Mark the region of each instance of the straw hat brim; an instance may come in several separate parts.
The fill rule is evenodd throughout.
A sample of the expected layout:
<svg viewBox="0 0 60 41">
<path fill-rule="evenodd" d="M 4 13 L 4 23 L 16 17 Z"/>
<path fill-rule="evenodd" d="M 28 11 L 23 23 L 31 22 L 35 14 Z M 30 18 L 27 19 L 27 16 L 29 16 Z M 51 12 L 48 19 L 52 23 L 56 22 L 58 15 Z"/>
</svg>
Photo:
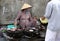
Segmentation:
<svg viewBox="0 0 60 41">
<path fill-rule="evenodd" d="M 26 3 L 22 6 L 21 10 L 31 8 L 32 6 Z"/>
</svg>

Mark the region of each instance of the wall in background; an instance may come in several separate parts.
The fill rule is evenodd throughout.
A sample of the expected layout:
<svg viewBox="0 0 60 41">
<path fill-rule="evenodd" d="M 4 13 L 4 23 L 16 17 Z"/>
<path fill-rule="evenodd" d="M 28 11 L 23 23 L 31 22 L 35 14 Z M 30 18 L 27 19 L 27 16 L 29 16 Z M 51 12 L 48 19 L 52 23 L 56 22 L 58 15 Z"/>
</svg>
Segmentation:
<svg viewBox="0 0 60 41">
<path fill-rule="evenodd" d="M 44 15 L 46 5 L 48 1 L 49 0 L 0 0 L 0 20 L 1 22 L 0 23 L 4 24 L 8 23 L 12 23 L 16 17 L 18 12 L 18 10 L 19 12 L 22 6 L 25 2 L 33 6 L 32 9 L 32 11 L 31 11 L 33 15 L 33 16 L 37 16 L 39 19 L 39 17 Z"/>
</svg>

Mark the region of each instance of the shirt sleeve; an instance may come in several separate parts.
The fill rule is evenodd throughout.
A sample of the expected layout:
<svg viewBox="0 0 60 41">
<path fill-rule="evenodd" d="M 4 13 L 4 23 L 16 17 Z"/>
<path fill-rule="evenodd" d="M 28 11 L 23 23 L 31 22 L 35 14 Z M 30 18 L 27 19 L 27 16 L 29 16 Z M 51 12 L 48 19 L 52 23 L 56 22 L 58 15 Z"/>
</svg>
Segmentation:
<svg viewBox="0 0 60 41">
<path fill-rule="evenodd" d="M 52 7 L 52 3 L 49 2 L 46 7 L 44 18 L 45 17 L 49 19 L 51 16 L 53 8 Z"/>
<path fill-rule="evenodd" d="M 19 19 L 21 15 L 21 12 L 19 11 L 17 16 L 15 20 L 15 21 Z"/>
</svg>

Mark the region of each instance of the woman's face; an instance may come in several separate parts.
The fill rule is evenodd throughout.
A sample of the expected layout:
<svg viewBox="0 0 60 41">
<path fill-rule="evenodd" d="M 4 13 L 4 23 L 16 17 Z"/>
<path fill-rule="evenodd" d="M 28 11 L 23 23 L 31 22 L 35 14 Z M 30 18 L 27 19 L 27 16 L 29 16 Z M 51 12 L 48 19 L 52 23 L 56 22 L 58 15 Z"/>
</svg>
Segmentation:
<svg viewBox="0 0 60 41">
<path fill-rule="evenodd" d="M 31 8 L 28 8 L 24 11 L 29 12 L 30 12 Z"/>
<path fill-rule="evenodd" d="M 29 11 L 32 9 L 30 8 L 26 9 Z"/>
</svg>

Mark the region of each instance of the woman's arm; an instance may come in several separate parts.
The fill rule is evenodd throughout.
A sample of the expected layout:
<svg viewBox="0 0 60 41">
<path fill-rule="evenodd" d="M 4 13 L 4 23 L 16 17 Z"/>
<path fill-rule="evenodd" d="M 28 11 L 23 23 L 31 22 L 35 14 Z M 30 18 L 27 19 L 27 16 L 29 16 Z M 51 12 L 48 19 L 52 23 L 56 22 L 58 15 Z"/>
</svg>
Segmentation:
<svg viewBox="0 0 60 41">
<path fill-rule="evenodd" d="M 14 25 L 16 26 L 18 22 L 17 22 L 21 15 L 21 13 L 19 11 L 18 14 L 15 20 Z"/>
</svg>

